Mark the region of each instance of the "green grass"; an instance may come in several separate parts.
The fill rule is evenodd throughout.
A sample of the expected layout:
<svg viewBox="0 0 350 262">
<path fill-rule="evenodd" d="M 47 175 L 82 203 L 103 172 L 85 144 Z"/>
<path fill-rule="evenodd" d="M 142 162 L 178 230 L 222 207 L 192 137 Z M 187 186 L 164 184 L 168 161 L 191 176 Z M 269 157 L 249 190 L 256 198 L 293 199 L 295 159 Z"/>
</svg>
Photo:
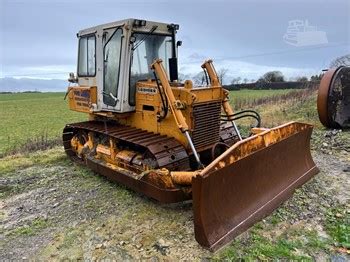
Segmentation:
<svg viewBox="0 0 350 262">
<path fill-rule="evenodd" d="M 20 235 L 31 236 L 36 234 L 36 233 L 49 226 L 49 222 L 48 221 L 41 218 L 36 218 L 28 225 L 23 226 L 16 228 L 15 229 L 11 231 L 10 235 L 14 235 L 16 236 Z"/>
<path fill-rule="evenodd" d="M 229 97 L 230 99 L 231 104 L 235 110 L 251 109 L 251 106 L 258 102 L 262 100 L 281 96 L 281 95 L 285 95 L 289 93 L 295 92 L 295 90 L 291 89 L 269 90 L 255 90 L 241 89 L 243 90 L 234 91 L 230 91 Z"/>
<path fill-rule="evenodd" d="M 243 90 L 234 91 L 230 91 L 230 99 L 233 103 L 238 100 L 245 99 L 254 99 L 270 97 L 276 95 L 286 94 L 294 90 L 293 89 L 289 89 L 269 90 L 259 90 L 241 89 Z"/>
<path fill-rule="evenodd" d="M 324 223 L 324 227 L 329 237 L 325 238 L 320 236 L 316 230 L 303 227 L 285 230 L 282 234 L 276 237 L 268 237 L 263 234 L 269 231 L 266 224 L 261 222 L 256 224 L 247 234 L 247 237 L 239 240 L 235 240 L 227 247 L 216 255 L 216 259 L 220 261 L 224 259 L 230 261 L 236 261 L 240 260 L 247 261 L 284 259 L 291 260 L 313 261 L 312 254 L 323 253 L 332 253 L 334 248 L 350 249 L 350 213 L 346 205 L 342 205 L 329 209 L 326 215 L 326 219 Z"/>
<path fill-rule="evenodd" d="M 86 115 L 69 110 L 67 103 L 68 102 L 63 100 L 64 96 L 64 93 L 18 93 L 14 94 L 0 94 L 0 151 L 0 155 L 8 151 L 19 147 L 24 144 L 30 139 L 56 139 L 60 137 L 65 124 L 86 119 Z"/>
<path fill-rule="evenodd" d="M 301 97 L 292 97 L 283 102 L 279 102 L 271 104 L 264 104 L 257 106 L 257 110 L 261 113 L 263 123 L 268 127 L 272 127 L 284 123 L 291 121 L 296 121 L 308 123 L 315 125 L 318 128 L 323 128 L 320 122 L 318 117 L 317 106 L 316 99 L 317 101 L 317 93 L 315 90 L 314 92 Z"/>
<path fill-rule="evenodd" d="M 284 260 L 312 261 L 312 257 L 308 254 L 326 250 L 328 241 L 319 237 L 316 231 L 312 230 L 308 232 L 304 231 L 303 230 L 302 235 L 300 231 L 290 232 L 271 239 L 263 236 L 264 227 L 258 224 L 249 232 L 249 236 L 243 242 L 241 241 L 235 240 L 221 252 L 215 258 L 220 261 L 224 259 L 227 261 L 237 261 L 241 260 L 246 261 L 269 260 L 283 259 Z"/>
<path fill-rule="evenodd" d="M 230 91 L 230 103 L 235 112 L 248 109 L 257 111 L 261 117 L 261 126 L 269 128 L 273 127 L 292 121 L 297 121 L 311 124 L 318 128 L 323 128 L 318 118 L 316 103 L 317 91 L 313 90 L 300 89 L 296 90 L 290 89 L 283 89 L 281 90 L 248 90 Z M 252 118 L 244 118 L 236 121 L 237 125 L 244 137 L 245 136 L 249 135 L 251 126 L 256 126 L 256 120 Z"/>
<path fill-rule="evenodd" d="M 0 94 L 0 147 L 0 155 L 12 150 L 20 147 L 27 143 L 38 141 L 47 140 L 60 139 L 61 133 L 64 126 L 68 123 L 85 120 L 87 118 L 86 114 L 75 112 L 68 109 L 67 101 L 63 101 L 64 93 L 16 93 L 14 94 Z M 231 102 L 233 104 L 250 102 L 256 99 L 272 97 L 289 93 L 292 90 L 240 90 L 240 91 L 230 91 Z"/>
<path fill-rule="evenodd" d="M 327 217 L 325 225 L 325 227 L 328 233 L 332 238 L 336 247 L 344 248 L 346 249 L 350 249 L 350 211 L 346 205 L 342 206 L 334 207 L 327 212 Z"/>
<path fill-rule="evenodd" d="M 5 176 L 10 173 L 18 169 L 21 169 L 36 165 L 46 165 L 52 163 L 56 163 L 59 161 L 68 161 L 65 154 L 61 148 L 57 147 L 49 150 L 43 151 L 38 151 L 28 154 L 24 157 L 20 155 L 13 155 L 7 156 L 3 158 L 0 158 L 0 178 Z"/>
</svg>

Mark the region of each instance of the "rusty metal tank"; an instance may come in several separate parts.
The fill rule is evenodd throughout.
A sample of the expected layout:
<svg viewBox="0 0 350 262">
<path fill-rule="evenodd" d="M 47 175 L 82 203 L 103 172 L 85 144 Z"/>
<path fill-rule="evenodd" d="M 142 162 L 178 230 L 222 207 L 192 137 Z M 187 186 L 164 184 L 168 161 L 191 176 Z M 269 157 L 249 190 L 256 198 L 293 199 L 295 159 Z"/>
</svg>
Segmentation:
<svg viewBox="0 0 350 262">
<path fill-rule="evenodd" d="M 350 128 L 350 66 L 342 66 L 337 68 L 328 70 L 324 75 L 321 80 L 318 93 L 317 103 L 317 107 L 320 121 L 325 127 L 332 128 Z"/>
</svg>

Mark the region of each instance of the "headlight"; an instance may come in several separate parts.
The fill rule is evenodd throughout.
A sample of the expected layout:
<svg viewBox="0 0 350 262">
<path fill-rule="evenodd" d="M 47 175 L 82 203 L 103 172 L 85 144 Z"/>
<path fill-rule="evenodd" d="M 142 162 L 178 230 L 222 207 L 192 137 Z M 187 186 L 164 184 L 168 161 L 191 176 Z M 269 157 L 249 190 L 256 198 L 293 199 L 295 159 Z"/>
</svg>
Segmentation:
<svg viewBox="0 0 350 262">
<path fill-rule="evenodd" d="M 145 26 L 146 24 L 146 20 L 143 20 L 135 19 L 133 25 L 136 27 Z"/>
</svg>

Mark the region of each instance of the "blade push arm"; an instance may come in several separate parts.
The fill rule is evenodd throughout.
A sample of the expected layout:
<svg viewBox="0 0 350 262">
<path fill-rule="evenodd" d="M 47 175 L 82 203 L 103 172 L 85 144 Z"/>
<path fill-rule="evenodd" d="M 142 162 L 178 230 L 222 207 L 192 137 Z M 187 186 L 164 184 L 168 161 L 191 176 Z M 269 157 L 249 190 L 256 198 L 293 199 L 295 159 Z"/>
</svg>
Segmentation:
<svg viewBox="0 0 350 262">
<path fill-rule="evenodd" d="M 239 140 L 243 140 L 242 139 L 241 135 L 237 127 L 235 122 L 233 120 L 234 116 L 233 115 L 234 113 L 229 103 L 229 92 L 225 89 L 223 89 L 224 96 L 222 102 L 222 107 L 228 118 L 232 123 L 233 126 L 238 136 Z M 210 80 L 211 86 L 218 86 L 222 88 L 222 86 L 220 82 L 216 71 L 213 65 L 213 64 L 212 60 L 206 60 L 202 65 L 201 67 L 208 73 Z"/>
<path fill-rule="evenodd" d="M 177 125 L 183 134 L 184 133 L 194 155 L 199 167 L 202 168 L 203 166 L 201 162 L 198 154 L 195 148 L 191 138 L 188 132 L 188 126 L 183 115 L 181 111 L 182 105 L 181 101 L 175 99 L 175 97 L 173 93 L 170 85 L 164 68 L 162 64 L 162 59 L 158 59 L 151 65 L 151 69 L 153 69 L 158 77 L 160 81 L 165 94 L 169 102 L 170 108 L 174 116 Z"/>
<path fill-rule="evenodd" d="M 202 64 L 201 68 L 205 69 L 209 76 L 210 80 L 211 86 L 218 86 L 222 88 L 222 86 L 220 82 L 216 71 L 213 65 L 213 61 L 211 60 L 207 60 Z M 224 97 L 222 101 L 222 105 L 224 110 L 226 114 L 229 118 L 230 121 L 234 113 L 229 103 L 228 94 L 229 94 L 227 90 L 224 89 Z"/>
<path fill-rule="evenodd" d="M 164 68 L 162 65 L 162 61 L 161 59 L 157 59 L 151 66 L 151 67 L 156 73 L 162 85 L 165 95 L 169 102 L 170 108 L 174 116 L 177 125 L 179 129 L 183 132 L 189 131 L 188 130 L 188 126 L 182 113 L 180 109 L 181 105 L 181 101 L 176 100 L 174 95 L 172 91 Z"/>
</svg>

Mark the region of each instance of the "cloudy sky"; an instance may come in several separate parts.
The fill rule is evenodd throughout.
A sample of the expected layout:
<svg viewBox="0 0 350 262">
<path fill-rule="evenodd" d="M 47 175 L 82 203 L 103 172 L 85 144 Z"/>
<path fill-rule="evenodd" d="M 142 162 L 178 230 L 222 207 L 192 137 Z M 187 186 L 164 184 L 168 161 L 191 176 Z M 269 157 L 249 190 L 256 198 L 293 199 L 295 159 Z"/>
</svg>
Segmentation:
<svg viewBox="0 0 350 262">
<path fill-rule="evenodd" d="M 178 39 L 184 42 L 179 52 L 180 68 L 182 74 L 194 74 L 200 71 L 200 63 L 207 58 L 212 58 L 217 68 L 228 68 L 227 82 L 234 77 L 256 79 L 269 70 L 280 70 L 288 77 L 315 74 L 326 68 L 334 58 L 350 53 L 350 0 L 313 0 L 309 1 L 293 0 L 285 0 L 205 1 L 160 1 L 130 1 L 52 0 L 48 1 L 38 0 L 0 0 L 0 78 L 9 77 L 21 77 L 59 79 L 66 79 L 68 72 L 76 71 L 77 42 L 76 33 L 81 29 L 104 23 L 131 17 L 180 24 Z M 298 39 L 298 46 L 291 45 L 284 40 L 288 25 L 292 20 L 300 20 L 318 28 L 309 29 L 313 32 Z"/>
</svg>

